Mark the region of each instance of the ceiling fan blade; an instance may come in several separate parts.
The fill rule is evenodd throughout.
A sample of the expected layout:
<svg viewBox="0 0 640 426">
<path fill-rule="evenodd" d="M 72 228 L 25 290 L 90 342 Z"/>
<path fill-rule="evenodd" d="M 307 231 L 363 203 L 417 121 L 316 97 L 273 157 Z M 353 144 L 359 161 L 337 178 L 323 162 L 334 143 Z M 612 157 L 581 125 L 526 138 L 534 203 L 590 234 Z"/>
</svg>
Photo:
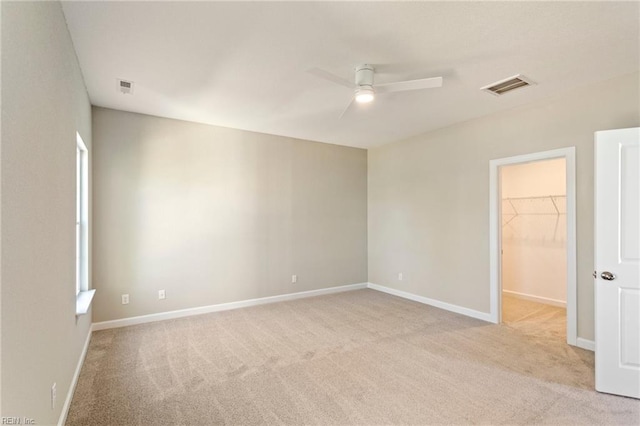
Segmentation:
<svg viewBox="0 0 640 426">
<path fill-rule="evenodd" d="M 339 117 L 339 119 L 342 119 L 352 108 L 355 102 L 355 97 L 352 97 L 349 103 L 343 111 Z"/>
<path fill-rule="evenodd" d="M 337 84 L 346 87 L 350 89 L 354 88 L 354 83 L 333 74 L 327 71 L 317 68 L 313 68 L 306 71 L 315 76 L 320 78 Z"/>
<path fill-rule="evenodd" d="M 417 90 L 432 88 L 441 87 L 443 83 L 443 77 L 434 77 L 430 78 L 412 80 L 381 84 L 377 84 L 373 87 L 377 93 L 385 93 L 402 91 Z"/>
</svg>

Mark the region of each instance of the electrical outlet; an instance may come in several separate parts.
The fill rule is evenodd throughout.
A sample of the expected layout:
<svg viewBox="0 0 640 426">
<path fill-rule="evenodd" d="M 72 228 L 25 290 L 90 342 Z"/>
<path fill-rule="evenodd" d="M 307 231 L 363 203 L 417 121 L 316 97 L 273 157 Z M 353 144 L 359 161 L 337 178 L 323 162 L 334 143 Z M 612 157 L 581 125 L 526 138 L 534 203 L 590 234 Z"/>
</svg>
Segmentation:
<svg viewBox="0 0 640 426">
<path fill-rule="evenodd" d="M 122 304 L 124 305 L 129 304 L 129 294 L 123 294 L 122 297 Z"/>
<path fill-rule="evenodd" d="M 293 283 L 297 283 L 297 275 L 292 275 L 292 279 L 291 282 Z"/>
<path fill-rule="evenodd" d="M 56 382 L 54 382 L 51 388 L 51 409 L 55 409 L 56 405 L 57 393 L 57 387 Z"/>
<path fill-rule="evenodd" d="M 159 290 L 158 294 L 158 298 L 161 300 L 165 299 L 166 297 L 165 290 Z"/>
<path fill-rule="evenodd" d="M 398 280 L 401 281 L 403 280 L 403 273 L 401 272 L 399 273 L 398 274 Z"/>
</svg>

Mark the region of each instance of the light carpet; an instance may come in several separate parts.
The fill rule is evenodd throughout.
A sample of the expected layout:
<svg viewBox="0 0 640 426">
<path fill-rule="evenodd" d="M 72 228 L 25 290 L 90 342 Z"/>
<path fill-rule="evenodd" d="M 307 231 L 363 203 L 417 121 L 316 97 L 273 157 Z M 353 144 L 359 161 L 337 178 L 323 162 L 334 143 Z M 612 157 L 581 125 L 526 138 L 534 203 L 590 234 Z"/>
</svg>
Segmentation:
<svg viewBox="0 0 640 426">
<path fill-rule="evenodd" d="M 566 333 L 567 321 L 565 308 L 540 303 L 512 296 L 503 292 L 502 305 L 502 321 L 508 326 L 517 329 L 520 333 L 542 337 L 556 338 L 566 341 Z"/>
<path fill-rule="evenodd" d="M 555 335 L 523 333 L 511 326 L 491 324 L 371 290 L 362 290 L 95 332 L 92 339 L 66 423 L 70 425 L 148 425 L 181 424 L 189 425 L 316 424 L 331 425 L 420 424 L 638 424 L 640 420 L 640 401 L 594 392 L 594 353 L 570 346 Z"/>
</svg>

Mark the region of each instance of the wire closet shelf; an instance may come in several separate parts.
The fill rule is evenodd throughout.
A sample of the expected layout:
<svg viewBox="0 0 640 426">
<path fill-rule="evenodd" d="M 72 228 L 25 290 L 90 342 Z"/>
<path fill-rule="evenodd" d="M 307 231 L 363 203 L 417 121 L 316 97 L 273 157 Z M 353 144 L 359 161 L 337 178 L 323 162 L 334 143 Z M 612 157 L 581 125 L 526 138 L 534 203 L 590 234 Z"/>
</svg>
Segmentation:
<svg viewBox="0 0 640 426">
<path fill-rule="evenodd" d="M 502 218 L 503 236 L 508 239 L 515 240 L 532 240 L 550 242 L 564 242 L 566 238 L 566 195 L 547 195 L 545 196 L 521 197 L 506 197 L 502 199 Z"/>
</svg>

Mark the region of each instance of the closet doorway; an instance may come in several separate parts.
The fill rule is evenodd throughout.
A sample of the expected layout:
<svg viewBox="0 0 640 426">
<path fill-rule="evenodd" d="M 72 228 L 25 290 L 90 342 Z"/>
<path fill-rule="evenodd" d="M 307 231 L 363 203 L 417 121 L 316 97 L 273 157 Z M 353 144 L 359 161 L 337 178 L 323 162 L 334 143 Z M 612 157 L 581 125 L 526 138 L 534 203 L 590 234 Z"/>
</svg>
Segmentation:
<svg viewBox="0 0 640 426">
<path fill-rule="evenodd" d="M 563 158 L 502 166 L 500 171 L 502 260 L 502 322 L 526 334 L 566 339 L 566 308 L 567 292 L 566 277 L 567 273 L 566 238 L 566 162 Z"/>
<path fill-rule="evenodd" d="M 525 333 L 540 336 L 565 339 L 570 344 L 576 345 L 576 257 L 575 234 L 575 152 L 573 148 L 563 149 L 490 161 L 491 189 L 490 193 L 491 289 L 491 316 L 495 323 L 505 323 Z"/>
</svg>

